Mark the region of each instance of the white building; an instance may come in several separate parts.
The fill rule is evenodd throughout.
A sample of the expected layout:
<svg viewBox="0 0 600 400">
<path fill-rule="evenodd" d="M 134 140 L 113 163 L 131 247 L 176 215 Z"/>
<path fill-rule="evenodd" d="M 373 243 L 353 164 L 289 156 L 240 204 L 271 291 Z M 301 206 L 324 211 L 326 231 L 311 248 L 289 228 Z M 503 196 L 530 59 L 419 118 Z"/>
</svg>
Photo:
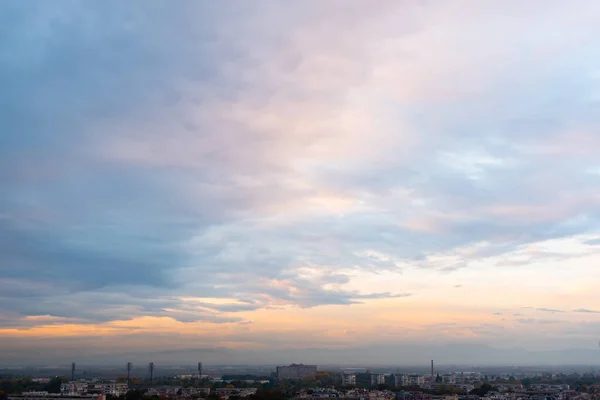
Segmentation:
<svg viewBox="0 0 600 400">
<path fill-rule="evenodd" d="M 105 395 L 121 396 L 128 392 L 128 384 L 126 383 L 107 382 L 103 383 L 95 382 L 96 383 L 89 382 L 73 381 L 71 382 L 61 384 L 61 394 L 66 395 L 102 394 Z"/>
<path fill-rule="evenodd" d="M 101 393 L 99 394 L 118 396 L 124 395 L 128 392 L 129 388 L 127 383 L 107 382 L 109 383 L 94 383 L 88 385 L 88 393 Z"/>
<path fill-rule="evenodd" d="M 83 382 L 74 381 L 70 382 L 61 384 L 61 394 L 66 395 L 79 395 L 88 393 L 88 382 Z"/>
<path fill-rule="evenodd" d="M 374 385 L 385 384 L 385 375 L 381 374 L 371 374 L 371 385 Z"/>
<path fill-rule="evenodd" d="M 314 365 L 293 364 L 288 366 L 278 366 L 276 371 L 277 373 L 277 378 L 281 380 L 297 380 L 302 379 L 306 377 L 315 376 L 317 373 L 317 367 L 318 366 Z"/>
<path fill-rule="evenodd" d="M 354 374 L 343 374 L 342 377 L 342 385 L 345 386 L 355 386 L 356 384 L 356 375 Z"/>
</svg>

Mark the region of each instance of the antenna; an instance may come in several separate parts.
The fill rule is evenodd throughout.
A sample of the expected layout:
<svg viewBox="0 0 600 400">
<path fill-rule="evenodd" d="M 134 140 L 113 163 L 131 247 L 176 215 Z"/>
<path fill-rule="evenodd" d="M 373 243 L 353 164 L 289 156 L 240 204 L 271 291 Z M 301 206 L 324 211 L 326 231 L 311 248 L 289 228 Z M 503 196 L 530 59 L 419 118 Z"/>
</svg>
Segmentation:
<svg viewBox="0 0 600 400">
<path fill-rule="evenodd" d="M 74 381 L 75 374 L 76 364 L 75 362 L 72 362 L 71 367 L 71 381 Z"/>
<path fill-rule="evenodd" d="M 153 380 L 154 368 L 154 362 L 150 362 L 148 366 L 150 378 L 150 382 L 152 385 Z"/>
<path fill-rule="evenodd" d="M 198 379 L 201 380 L 202 378 L 202 362 L 198 362 Z"/>
<path fill-rule="evenodd" d="M 127 381 L 128 385 L 131 385 L 131 378 L 132 364 L 131 362 L 127 362 Z"/>
</svg>

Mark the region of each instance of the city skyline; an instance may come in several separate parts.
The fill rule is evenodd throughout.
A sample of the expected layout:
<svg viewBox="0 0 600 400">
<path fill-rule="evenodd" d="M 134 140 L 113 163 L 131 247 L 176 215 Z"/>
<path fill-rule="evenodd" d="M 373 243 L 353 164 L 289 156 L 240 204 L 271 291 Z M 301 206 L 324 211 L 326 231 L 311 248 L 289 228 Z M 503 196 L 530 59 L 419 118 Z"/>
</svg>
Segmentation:
<svg viewBox="0 0 600 400">
<path fill-rule="evenodd" d="M 410 361 L 517 363 L 570 363 L 600 359 L 600 128 L 600 55 L 600 3 L 593 1 L 468 2 L 326 1 L 290 2 L 166 2 L 21 2 L 0 2 L 0 287 L 0 350 L 6 362 L 98 359 L 124 354 L 142 358 L 149 353 L 214 362 L 241 359 L 246 363 L 315 362 L 331 357 L 341 363 L 362 358 L 372 363 L 405 354 Z"/>
</svg>

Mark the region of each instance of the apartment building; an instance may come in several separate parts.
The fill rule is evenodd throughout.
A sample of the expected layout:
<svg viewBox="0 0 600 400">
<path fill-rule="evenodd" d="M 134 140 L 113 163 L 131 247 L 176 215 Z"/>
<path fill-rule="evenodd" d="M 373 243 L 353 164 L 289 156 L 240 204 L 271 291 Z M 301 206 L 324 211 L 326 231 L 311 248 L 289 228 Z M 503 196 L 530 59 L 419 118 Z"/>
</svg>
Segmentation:
<svg viewBox="0 0 600 400">
<path fill-rule="evenodd" d="M 371 374 L 371 385 L 374 385 L 385 384 L 385 375 L 381 374 Z"/>
<path fill-rule="evenodd" d="M 355 386 L 356 384 L 356 375 L 354 374 L 343 374 L 342 377 L 342 385 L 345 386 Z"/>
<path fill-rule="evenodd" d="M 394 386 L 397 387 L 401 387 L 408 386 L 409 384 L 408 376 L 403 374 L 395 374 L 394 377 Z"/>
</svg>

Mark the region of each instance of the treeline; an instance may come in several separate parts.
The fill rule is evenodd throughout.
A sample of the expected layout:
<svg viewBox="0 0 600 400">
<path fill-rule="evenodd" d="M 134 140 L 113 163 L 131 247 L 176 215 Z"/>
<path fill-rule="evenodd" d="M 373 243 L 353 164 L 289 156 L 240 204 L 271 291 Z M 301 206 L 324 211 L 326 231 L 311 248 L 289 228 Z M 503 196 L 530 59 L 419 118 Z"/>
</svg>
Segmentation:
<svg viewBox="0 0 600 400">
<path fill-rule="evenodd" d="M 245 400 L 284 400 L 284 393 L 278 389 L 259 389 L 256 394 L 243 398 Z M 107 396 L 107 400 L 161 400 L 160 396 L 147 396 L 145 390 L 130 390 L 127 394 L 118 397 L 114 396 Z M 214 400 L 218 399 L 218 397 L 213 391 L 207 400 Z M 243 400 L 238 396 L 230 396 L 229 400 Z M 201 397 L 197 395 L 192 397 L 198 399 Z"/>
<path fill-rule="evenodd" d="M 470 391 L 469 394 L 476 395 L 483 397 L 487 395 L 490 391 L 497 391 L 497 389 L 486 383 L 482 385 L 478 388 L 476 388 Z"/>
<path fill-rule="evenodd" d="M 259 376 L 248 374 L 243 374 L 239 375 L 224 375 L 220 378 L 225 381 L 247 381 L 251 380 L 258 381 L 269 380 L 272 378 L 269 376 Z"/>
<path fill-rule="evenodd" d="M 46 383 L 36 382 L 29 378 L 0 379 L 0 400 L 6 399 L 8 395 L 15 394 L 19 394 L 30 391 L 46 391 L 50 393 L 60 393 L 61 383 L 69 381 L 64 377 L 55 377 Z"/>
<path fill-rule="evenodd" d="M 521 380 L 522 384 L 526 387 L 536 384 L 567 384 L 573 387 L 591 385 L 596 385 L 600 384 L 600 379 L 596 375 L 592 374 L 586 374 L 582 376 L 573 374 L 575 375 L 566 375 L 554 377 L 538 377 L 540 376 L 525 378 Z"/>
</svg>

